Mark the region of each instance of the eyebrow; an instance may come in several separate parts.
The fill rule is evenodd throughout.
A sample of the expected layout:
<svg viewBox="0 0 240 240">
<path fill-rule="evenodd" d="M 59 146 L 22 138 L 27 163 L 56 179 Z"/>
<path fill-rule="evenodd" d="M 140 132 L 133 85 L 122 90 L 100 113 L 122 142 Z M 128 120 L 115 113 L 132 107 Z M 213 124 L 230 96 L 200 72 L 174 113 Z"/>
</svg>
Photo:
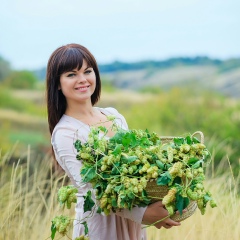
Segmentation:
<svg viewBox="0 0 240 240">
<path fill-rule="evenodd" d="M 83 70 L 85 71 L 89 68 L 94 68 L 90 66 L 87 67 Z M 77 72 L 77 70 L 69 70 L 71 71 L 67 71 L 70 72 Z"/>
</svg>

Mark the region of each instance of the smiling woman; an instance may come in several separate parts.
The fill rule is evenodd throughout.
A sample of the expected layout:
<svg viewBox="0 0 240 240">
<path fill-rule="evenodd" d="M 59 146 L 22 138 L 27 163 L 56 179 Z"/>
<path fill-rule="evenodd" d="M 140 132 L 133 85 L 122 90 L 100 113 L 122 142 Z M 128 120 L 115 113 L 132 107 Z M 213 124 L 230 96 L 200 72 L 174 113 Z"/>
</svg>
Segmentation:
<svg viewBox="0 0 240 240">
<path fill-rule="evenodd" d="M 134 207 L 130 210 L 126 209 L 117 212 L 111 211 L 108 216 L 94 212 L 91 217 L 87 217 L 90 213 L 84 211 L 84 197 L 90 189 L 94 196 L 94 192 L 90 183 L 82 184 L 82 179 L 80 175 L 80 170 L 83 164 L 83 159 L 76 159 L 76 153 L 73 144 L 76 139 L 76 135 L 83 144 L 88 140 L 91 126 L 101 126 L 108 129 L 108 137 L 114 136 L 111 130 L 112 122 L 107 120 L 114 114 L 115 124 L 122 129 L 127 130 L 128 127 L 124 117 L 115 109 L 110 107 L 106 108 L 102 108 L 94 107 L 100 97 L 101 83 L 97 64 L 92 54 L 83 46 L 76 44 L 70 44 L 56 49 L 51 56 L 48 63 L 47 72 L 47 102 L 49 129 L 52 136 L 51 141 L 53 148 L 55 157 L 59 164 L 69 177 L 72 183 L 77 189 L 76 217 L 73 226 L 73 239 L 75 240 L 84 235 L 84 224 L 87 224 L 89 229 L 88 234 L 90 239 L 99 240 L 146 240 L 146 231 L 142 229 L 141 224 L 145 223 L 150 224 L 154 224 L 158 228 L 164 227 L 169 228 L 181 225 L 169 218 L 168 212 L 164 207 L 161 201 L 154 203 L 147 207 Z M 65 234 L 65 227 L 71 223 L 64 218 L 55 218 L 59 221 L 63 220 L 65 225 L 58 231 Z M 55 223 L 55 229 L 57 229 L 57 223 Z M 80 220 L 86 219 L 85 223 Z M 163 221 L 157 222 L 160 218 Z"/>
</svg>

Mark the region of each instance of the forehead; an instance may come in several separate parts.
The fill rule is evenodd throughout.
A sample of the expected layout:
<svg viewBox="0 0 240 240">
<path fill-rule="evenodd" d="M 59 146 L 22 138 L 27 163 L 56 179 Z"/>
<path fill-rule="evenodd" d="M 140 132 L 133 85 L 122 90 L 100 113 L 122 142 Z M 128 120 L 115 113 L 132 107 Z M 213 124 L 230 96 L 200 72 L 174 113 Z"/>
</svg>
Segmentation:
<svg viewBox="0 0 240 240">
<path fill-rule="evenodd" d="M 60 59 L 59 70 L 59 74 L 70 71 L 74 69 L 80 70 L 83 67 L 87 68 L 92 66 L 90 59 L 86 58 L 87 57 L 83 55 L 82 52 L 77 49 L 68 49 L 62 56 Z"/>
</svg>

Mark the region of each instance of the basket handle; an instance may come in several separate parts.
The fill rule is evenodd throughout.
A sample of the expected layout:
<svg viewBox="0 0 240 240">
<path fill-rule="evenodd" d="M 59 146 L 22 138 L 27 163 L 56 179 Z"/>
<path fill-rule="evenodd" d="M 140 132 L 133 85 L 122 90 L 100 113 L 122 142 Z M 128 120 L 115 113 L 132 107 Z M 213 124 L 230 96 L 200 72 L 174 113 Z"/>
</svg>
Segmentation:
<svg viewBox="0 0 240 240">
<path fill-rule="evenodd" d="M 204 141 L 204 135 L 201 131 L 197 131 L 193 133 L 192 136 L 192 137 L 198 134 L 200 135 L 200 141 L 203 145 Z"/>
</svg>

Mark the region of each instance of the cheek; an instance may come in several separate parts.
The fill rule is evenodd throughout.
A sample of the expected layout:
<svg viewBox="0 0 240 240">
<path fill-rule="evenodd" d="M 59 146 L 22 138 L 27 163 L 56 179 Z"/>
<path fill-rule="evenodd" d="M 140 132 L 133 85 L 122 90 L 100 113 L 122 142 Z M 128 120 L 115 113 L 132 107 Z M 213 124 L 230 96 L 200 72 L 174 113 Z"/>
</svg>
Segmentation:
<svg viewBox="0 0 240 240">
<path fill-rule="evenodd" d="M 96 86 L 96 76 L 95 73 L 92 79 L 93 84 Z"/>
</svg>

